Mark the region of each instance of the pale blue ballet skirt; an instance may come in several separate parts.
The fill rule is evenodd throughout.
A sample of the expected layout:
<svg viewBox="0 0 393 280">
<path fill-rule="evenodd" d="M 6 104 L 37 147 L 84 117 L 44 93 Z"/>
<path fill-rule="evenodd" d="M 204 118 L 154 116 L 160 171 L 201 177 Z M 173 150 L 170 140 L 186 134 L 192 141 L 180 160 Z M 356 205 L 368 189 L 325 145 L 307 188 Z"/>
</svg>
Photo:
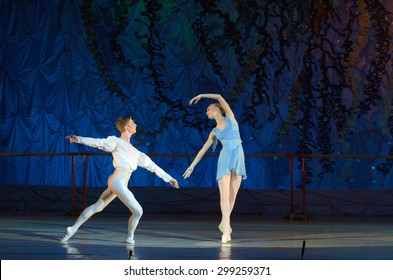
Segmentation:
<svg viewBox="0 0 393 280">
<path fill-rule="evenodd" d="M 213 129 L 216 136 L 222 145 L 218 160 L 216 180 L 218 181 L 220 178 L 232 171 L 237 175 L 241 175 L 243 180 L 247 178 L 245 164 L 245 158 L 239 131 L 238 125 L 230 120 L 229 118 L 225 117 L 226 127 L 222 130 L 215 128 Z M 217 140 L 215 140 L 213 144 L 213 150 L 215 149 L 217 144 Z"/>
</svg>

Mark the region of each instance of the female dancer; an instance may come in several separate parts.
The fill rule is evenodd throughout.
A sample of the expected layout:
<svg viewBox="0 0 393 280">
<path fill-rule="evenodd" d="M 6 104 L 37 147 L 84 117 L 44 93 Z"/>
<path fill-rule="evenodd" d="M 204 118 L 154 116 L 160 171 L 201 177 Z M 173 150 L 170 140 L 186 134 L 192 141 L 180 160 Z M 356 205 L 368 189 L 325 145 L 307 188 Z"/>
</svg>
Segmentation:
<svg viewBox="0 0 393 280">
<path fill-rule="evenodd" d="M 238 124 L 229 105 L 221 95 L 217 94 L 201 94 L 189 100 L 190 105 L 197 102 L 202 98 L 207 98 L 216 100 L 220 103 L 214 103 L 208 106 L 206 114 L 208 118 L 216 120 L 216 127 L 211 131 L 207 140 L 191 164 L 187 169 L 183 175 L 184 178 L 188 178 L 207 150 L 213 145 L 213 150 L 217 143 L 217 137 L 222 144 L 222 149 L 219 156 L 216 179 L 218 182 L 220 194 L 220 206 L 222 215 L 222 219 L 218 229 L 222 232 L 222 243 L 228 243 L 231 239 L 231 234 L 232 230 L 230 224 L 230 216 L 234 206 L 237 194 L 241 184 L 242 179 L 246 179 L 246 173 L 244 153 L 240 136 Z"/>
<path fill-rule="evenodd" d="M 165 181 L 170 183 L 175 188 L 179 188 L 177 180 L 173 178 L 158 166 L 145 154 L 136 149 L 130 142 L 131 137 L 136 131 L 137 126 L 130 116 L 125 116 L 117 119 L 116 126 L 121 134 L 120 138 L 114 136 L 110 136 L 105 139 L 97 139 L 72 135 L 67 137 L 71 143 L 78 143 L 97 148 L 106 151 L 111 152 L 113 156 L 113 165 L 115 169 L 114 173 L 108 178 L 108 188 L 103 192 L 98 201 L 84 210 L 78 218 L 74 225 L 66 228 L 66 232 L 61 241 L 66 242 L 74 235 L 81 225 L 85 222 L 94 214 L 103 210 L 114 198 L 118 197 L 129 209 L 132 213 L 128 222 L 128 236 L 125 242 L 132 245 L 135 244 L 134 237 L 134 232 L 143 213 L 142 207 L 128 188 L 128 182 L 133 171 L 139 166 L 144 168 L 154 173 Z"/>
</svg>

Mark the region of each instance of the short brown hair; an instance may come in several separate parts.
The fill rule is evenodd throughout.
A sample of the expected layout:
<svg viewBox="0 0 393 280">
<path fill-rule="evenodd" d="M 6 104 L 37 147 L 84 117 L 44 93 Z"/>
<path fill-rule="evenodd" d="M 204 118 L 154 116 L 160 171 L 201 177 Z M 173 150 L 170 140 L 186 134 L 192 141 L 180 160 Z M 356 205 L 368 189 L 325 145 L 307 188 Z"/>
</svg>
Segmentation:
<svg viewBox="0 0 393 280">
<path fill-rule="evenodd" d="M 116 127 L 121 133 L 124 132 L 125 128 L 125 127 L 127 124 L 132 118 L 131 116 L 123 116 L 118 119 L 116 123 Z"/>
</svg>

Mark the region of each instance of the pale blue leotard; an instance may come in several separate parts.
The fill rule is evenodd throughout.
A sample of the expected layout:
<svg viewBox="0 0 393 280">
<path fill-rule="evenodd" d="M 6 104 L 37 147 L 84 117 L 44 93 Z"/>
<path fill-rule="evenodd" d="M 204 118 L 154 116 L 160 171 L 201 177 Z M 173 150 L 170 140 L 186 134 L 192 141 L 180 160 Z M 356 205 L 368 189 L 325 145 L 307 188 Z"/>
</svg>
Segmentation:
<svg viewBox="0 0 393 280">
<path fill-rule="evenodd" d="M 217 128 L 213 129 L 216 136 L 222 145 L 218 160 L 216 180 L 218 181 L 220 178 L 232 171 L 237 175 L 241 175 L 243 180 L 247 178 L 246 173 L 245 162 L 245 158 L 239 131 L 238 125 L 230 120 L 229 118 L 225 117 L 226 124 L 225 128 L 221 130 Z M 213 151 L 217 143 L 216 139 L 213 145 Z"/>
</svg>

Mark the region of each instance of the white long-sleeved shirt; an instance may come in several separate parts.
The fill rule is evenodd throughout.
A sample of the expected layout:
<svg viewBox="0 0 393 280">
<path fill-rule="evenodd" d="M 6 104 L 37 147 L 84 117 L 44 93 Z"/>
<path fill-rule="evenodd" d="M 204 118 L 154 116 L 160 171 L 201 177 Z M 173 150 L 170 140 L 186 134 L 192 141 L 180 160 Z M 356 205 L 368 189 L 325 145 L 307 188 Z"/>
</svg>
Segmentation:
<svg viewBox="0 0 393 280">
<path fill-rule="evenodd" d="M 168 182 L 173 179 L 173 178 L 157 165 L 145 154 L 136 149 L 131 143 L 124 140 L 120 138 L 114 136 L 110 136 L 107 138 L 99 139 L 95 138 L 85 137 L 78 136 L 78 143 L 83 144 L 87 146 L 94 147 L 112 153 L 113 159 L 113 164 L 114 168 L 120 168 L 128 170 L 132 172 L 139 166 L 146 169 L 155 174 L 166 182 Z"/>
</svg>

